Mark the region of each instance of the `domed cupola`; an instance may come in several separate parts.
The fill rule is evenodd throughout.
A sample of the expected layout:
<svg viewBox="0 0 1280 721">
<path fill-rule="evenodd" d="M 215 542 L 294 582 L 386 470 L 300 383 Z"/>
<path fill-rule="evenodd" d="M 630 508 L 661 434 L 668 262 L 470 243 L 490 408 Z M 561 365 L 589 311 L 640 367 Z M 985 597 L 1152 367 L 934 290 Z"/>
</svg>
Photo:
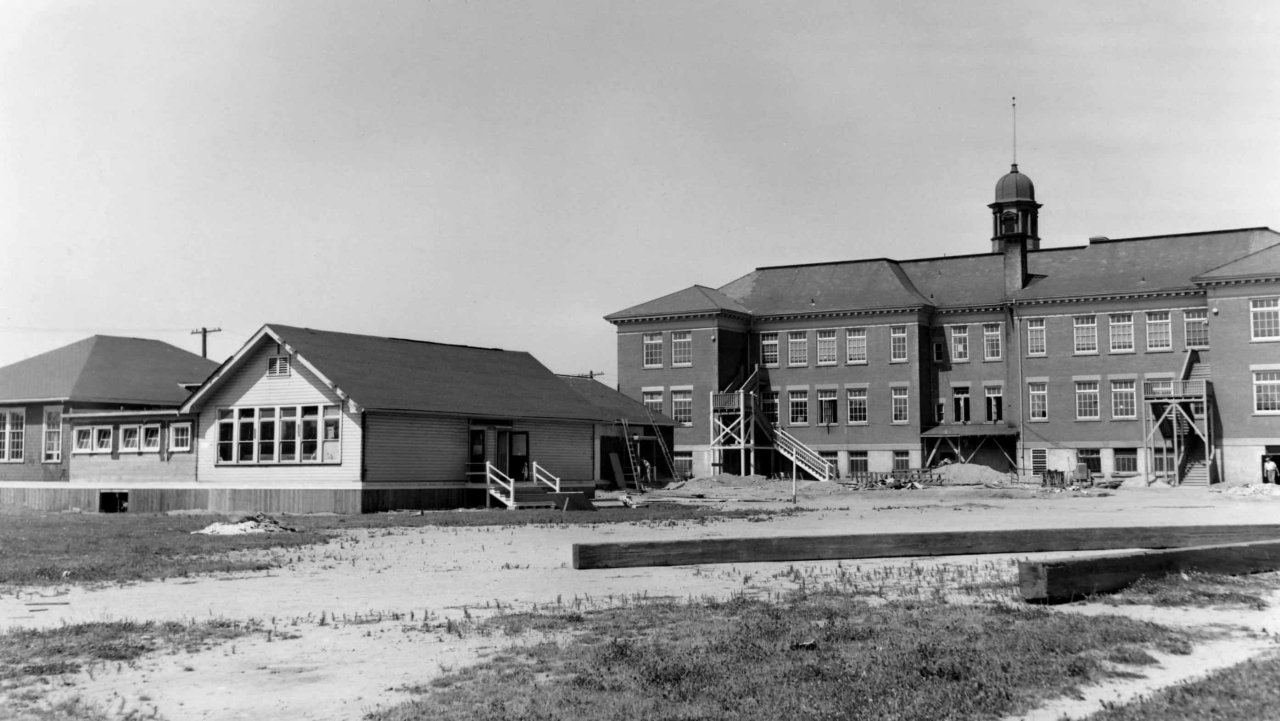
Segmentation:
<svg viewBox="0 0 1280 721">
<path fill-rule="evenodd" d="M 1038 225 L 1038 209 L 1042 206 L 1035 201 L 1034 185 L 1027 175 L 1020 173 L 1015 162 L 1009 172 L 999 179 L 995 188 L 995 201 L 987 207 L 992 209 L 993 221 L 992 252 L 1002 252 L 1011 241 L 1019 243 L 1027 250 L 1039 250 Z"/>
</svg>

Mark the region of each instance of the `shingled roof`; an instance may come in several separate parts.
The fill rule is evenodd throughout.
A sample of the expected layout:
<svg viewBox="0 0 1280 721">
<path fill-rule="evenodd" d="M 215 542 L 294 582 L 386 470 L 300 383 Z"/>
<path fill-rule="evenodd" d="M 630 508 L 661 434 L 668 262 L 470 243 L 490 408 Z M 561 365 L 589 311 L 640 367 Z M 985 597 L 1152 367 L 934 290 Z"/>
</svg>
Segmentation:
<svg viewBox="0 0 1280 721">
<path fill-rule="evenodd" d="M 602 414 L 527 352 L 352 334 L 273 324 L 268 324 L 191 399 L 187 409 L 196 408 L 245 361 L 255 347 L 266 337 L 290 347 L 295 354 L 295 362 L 305 363 L 365 410 L 395 410 L 489 417 L 598 420 Z"/>
<path fill-rule="evenodd" d="M 734 299 L 717 290 L 703 286 L 696 285 L 606 316 L 607 320 L 614 322 L 634 318 L 644 318 L 714 314 L 727 311 L 736 314 L 745 315 L 750 312 Z"/>
<path fill-rule="evenodd" d="M 1280 277 L 1280 243 L 1277 244 L 1217 267 L 1199 275 L 1194 280 L 1198 282 L 1210 283 L 1236 280 Z"/>
<path fill-rule="evenodd" d="M 190 393 L 181 384 L 200 383 L 217 367 L 217 363 L 158 340 L 98 335 L 27 359 L 0 369 L 0 402 L 43 401 L 102 403 L 154 407 L 177 407 L 185 401 Z"/>
<path fill-rule="evenodd" d="M 643 404 L 617 391 L 594 379 L 578 376 L 559 376 L 562 380 L 585 400 L 600 410 L 600 420 L 613 421 L 624 419 L 629 423 L 637 425 L 649 425 L 676 426 L 677 422 L 660 413 L 649 413 Z"/>
</svg>

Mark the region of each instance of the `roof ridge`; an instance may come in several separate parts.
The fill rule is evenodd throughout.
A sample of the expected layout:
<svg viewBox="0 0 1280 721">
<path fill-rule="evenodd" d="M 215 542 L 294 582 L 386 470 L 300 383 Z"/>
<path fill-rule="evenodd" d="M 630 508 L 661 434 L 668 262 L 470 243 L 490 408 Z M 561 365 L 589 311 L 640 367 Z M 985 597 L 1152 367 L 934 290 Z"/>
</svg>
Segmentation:
<svg viewBox="0 0 1280 721">
<path fill-rule="evenodd" d="M 350 337 L 367 339 L 442 346 L 478 350 L 496 351 L 514 353 L 528 353 L 528 351 L 494 347 L 476 346 L 468 344 L 450 343 L 438 341 L 376 335 L 319 329 L 301 326 L 294 326 L 268 323 L 264 325 L 273 329 L 285 329 L 332 335 L 338 335 Z"/>
</svg>

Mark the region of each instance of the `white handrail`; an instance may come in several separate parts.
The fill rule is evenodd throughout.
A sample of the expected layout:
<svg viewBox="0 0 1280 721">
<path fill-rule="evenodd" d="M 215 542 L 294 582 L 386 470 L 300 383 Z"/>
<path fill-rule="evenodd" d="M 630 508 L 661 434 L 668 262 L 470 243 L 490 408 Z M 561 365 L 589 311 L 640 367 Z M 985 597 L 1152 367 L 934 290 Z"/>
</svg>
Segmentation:
<svg viewBox="0 0 1280 721">
<path fill-rule="evenodd" d="M 775 428 L 775 446 L 812 475 L 820 480 L 827 481 L 832 480 L 830 464 L 827 460 L 781 428 Z"/>
<path fill-rule="evenodd" d="M 534 482 L 540 482 L 548 486 L 558 494 L 560 490 L 561 479 L 555 476 L 542 467 L 535 461 L 532 464 L 533 471 L 532 475 Z"/>
<path fill-rule="evenodd" d="M 486 461 L 486 482 L 487 492 L 496 497 L 509 507 L 514 507 L 515 501 L 515 496 L 514 481 L 509 477 L 497 468 L 490 462 Z M 495 484 L 506 490 L 510 497 L 504 498 L 501 492 L 494 488 Z"/>
</svg>

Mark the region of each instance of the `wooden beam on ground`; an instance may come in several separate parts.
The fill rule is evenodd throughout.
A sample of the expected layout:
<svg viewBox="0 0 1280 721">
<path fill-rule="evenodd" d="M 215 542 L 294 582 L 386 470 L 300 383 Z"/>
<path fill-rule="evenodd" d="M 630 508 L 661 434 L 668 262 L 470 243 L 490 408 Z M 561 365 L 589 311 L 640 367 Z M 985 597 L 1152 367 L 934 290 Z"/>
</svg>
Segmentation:
<svg viewBox="0 0 1280 721">
<path fill-rule="evenodd" d="M 1121 554 L 1039 562 L 1025 561 L 1019 563 L 1019 582 L 1024 599 L 1030 601 L 1062 602 L 1095 594 L 1120 590 L 1143 577 L 1158 578 L 1173 573 L 1192 571 L 1239 575 L 1280 569 L 1280 540 L 1261 541 L 1158 550 L 1147 550 Z"/>
<path fill-rule="evenodd" d="M 584 569 L 710 564 L 922 556 L 1157 548 L 1175 548 L 1280 539 L 1280 525 L 1239 525 L 1038 529 L 771 537 L 745 538 L 717 538 L 661 541 L 582 543 L 572 545 L 573 568 Z"/>
</svg>

